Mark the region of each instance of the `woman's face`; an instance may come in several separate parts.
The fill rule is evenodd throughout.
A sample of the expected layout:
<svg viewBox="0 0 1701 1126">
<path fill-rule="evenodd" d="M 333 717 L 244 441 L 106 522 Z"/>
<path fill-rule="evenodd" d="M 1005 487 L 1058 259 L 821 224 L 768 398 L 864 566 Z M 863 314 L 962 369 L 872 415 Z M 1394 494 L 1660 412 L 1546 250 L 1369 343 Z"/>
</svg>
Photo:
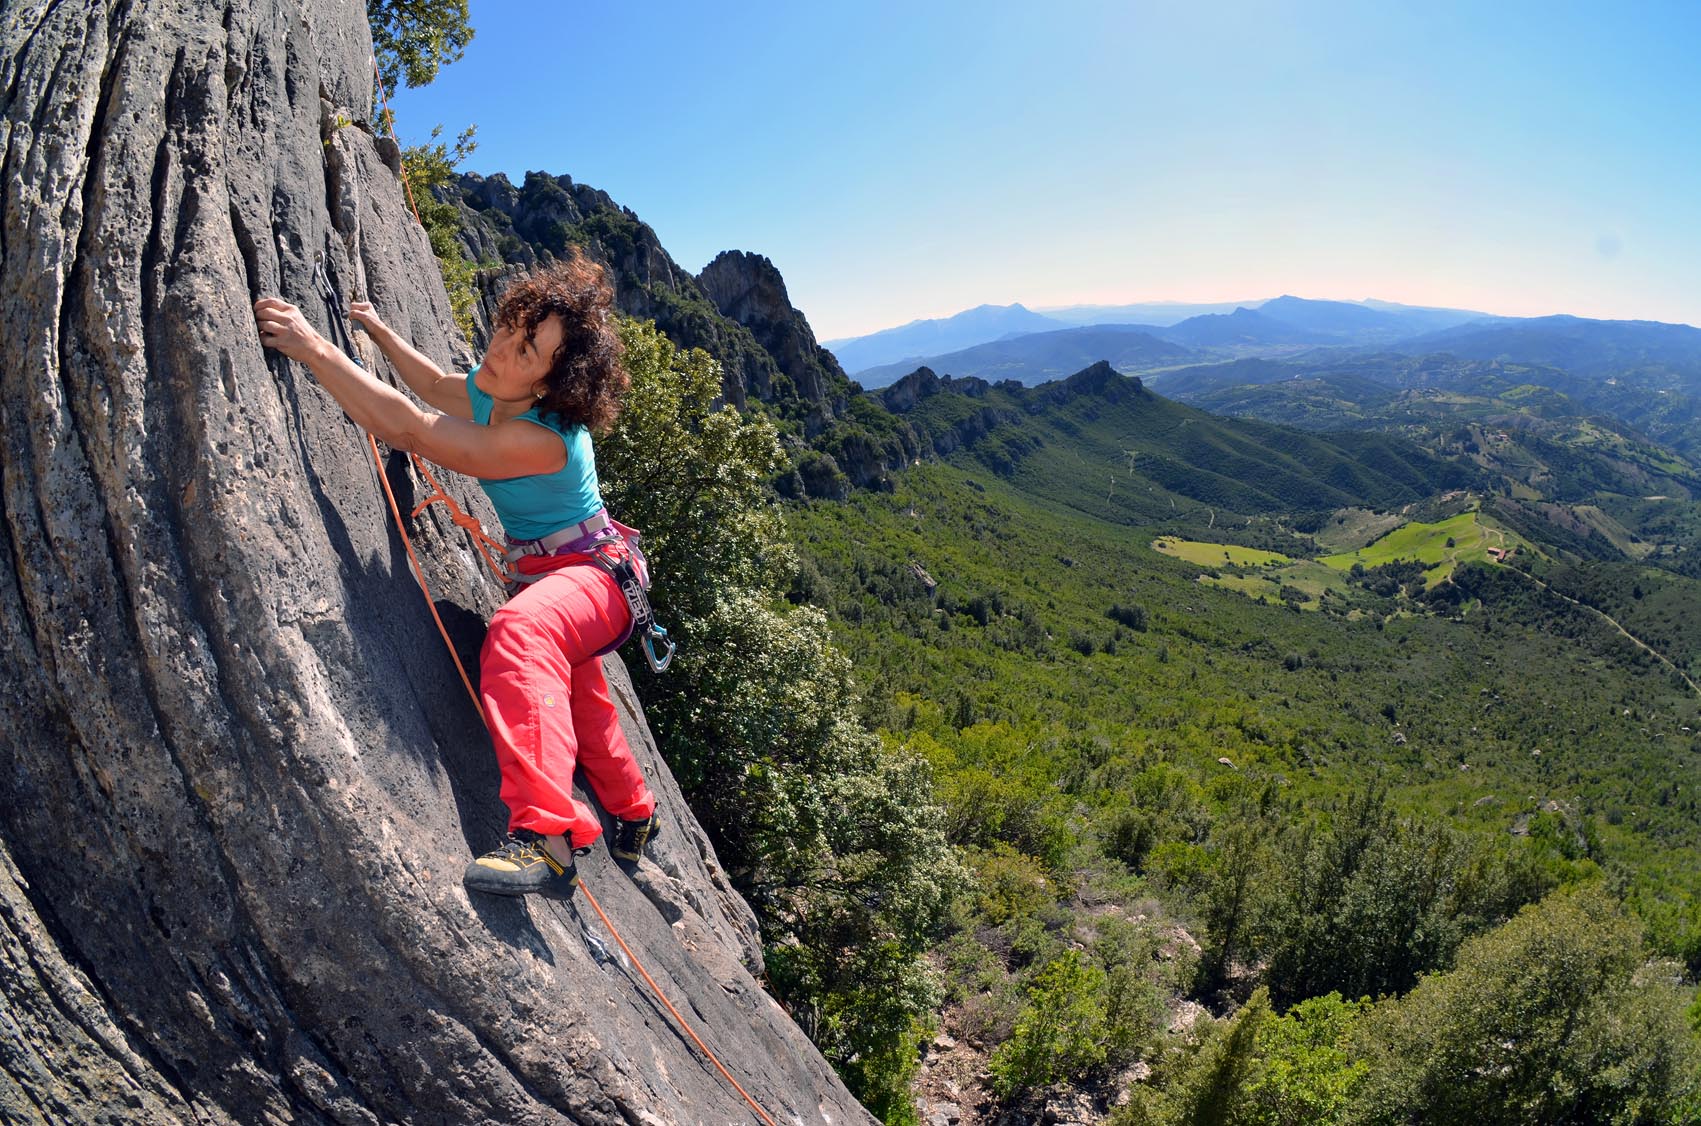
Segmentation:
<svg viewBox="0 0 1701 1126">
<path fill-rule="evenodd" d="M 494 398 L 515 401 L 534 399 L 545 389 L 544 378 L 549 372 L 554 356 L 564 337 L 564 328 L 560 315 L 552 314 L 540 323 L 530 340 L 520 330 L 498 325 L 479 371 L 478 385 Z"/>
</svg>

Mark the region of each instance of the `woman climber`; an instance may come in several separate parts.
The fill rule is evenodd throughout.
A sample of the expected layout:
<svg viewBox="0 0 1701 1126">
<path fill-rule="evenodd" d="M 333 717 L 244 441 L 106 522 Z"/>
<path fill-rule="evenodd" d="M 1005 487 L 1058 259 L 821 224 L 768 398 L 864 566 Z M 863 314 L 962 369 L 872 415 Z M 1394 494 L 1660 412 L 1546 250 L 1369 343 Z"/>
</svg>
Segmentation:
<svg viewBox="0 0 1701 1126">
<path fill-rule="evenodd" d="M 447 375 L 387 326 L 368 303 L 354 303 L 349 311 L 429 410 L 365 371 L 312 327 L 298 308 L 275 297 L 254 304 L 262 343 L 306 365 L 354 421 L 388 444 L 478 479 L 501 520 L 514 559 L 523 558 L 526 583 L 494 616 L 482 649 L 480 691 L 502 779 L 500 795 L 510 810 L 508 841 L 467 866 L 464 886 L 484 893 L 567 898 L 578 881 L 573 858 L 602 834 L 601 822 L 572 792 L 574 765 L 582 767 L 600 802 L 617 820 L 610 854 L 634 862 L 658 828 L 654 799 L 622 730 L 599 660 L 633 631 L 632 611 L 616 580 L 589 553 L 630 561 L 629 548 L 601 501 L 591 435 L 613 423 L 628 383 L 618 337 L 609 317 L 613 294 L 599 267 L 576 251 L 571 259 L 513 284 L 502 297 L 493 338 L 480 364 L 466 375 Z"/>
</svg>

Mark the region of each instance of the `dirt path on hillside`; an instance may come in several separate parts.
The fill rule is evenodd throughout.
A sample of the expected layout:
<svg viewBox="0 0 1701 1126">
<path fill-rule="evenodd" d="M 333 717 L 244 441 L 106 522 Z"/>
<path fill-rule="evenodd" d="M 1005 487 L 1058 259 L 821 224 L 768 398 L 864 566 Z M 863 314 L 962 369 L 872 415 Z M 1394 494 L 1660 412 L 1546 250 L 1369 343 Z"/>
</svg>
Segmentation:
<svg viewBox="0 0 1701 1126">
<path fill-rule="evenodd" d="M 1496 564 L 1508 571 L 1520 575 L 1546 592 L 1599 616 L 1634 644 L 1648 653 L 1680 677 L 1692 691 L 1701 697 L 1701 687 L 1665 655 L 1632 634 L 1614 618 L 1599 609 L 1563 593 L 1518 568 Z"/>
</svg>

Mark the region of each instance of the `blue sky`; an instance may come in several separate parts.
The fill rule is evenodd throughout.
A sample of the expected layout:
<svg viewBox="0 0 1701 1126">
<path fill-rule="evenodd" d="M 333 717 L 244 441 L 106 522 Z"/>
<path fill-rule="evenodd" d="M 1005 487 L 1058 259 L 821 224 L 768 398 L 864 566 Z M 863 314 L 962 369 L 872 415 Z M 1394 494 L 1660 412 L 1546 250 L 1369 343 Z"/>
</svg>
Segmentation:
<svg viewBox="0 0 1701 1126">
<path fill-rule="evenodd" d="M 810 3 L 472 2 L 473 44 L 432 86 L 394 96 L 403 142 L 477 123 L 480 147 L 465 167 L 483 173 L 547 170 L 605 190 L 651 225 L 675 260 L 694 272 L 724 248 L 771 257 L 820 338 L 851 336 L 984 303 L 1061 304 L 1245 300 L 1281 295 L 1452 305 L 1518 315 L 1560 313 L 1701 323 L 1701 4 L 1181 3 Z"/>
</svg>

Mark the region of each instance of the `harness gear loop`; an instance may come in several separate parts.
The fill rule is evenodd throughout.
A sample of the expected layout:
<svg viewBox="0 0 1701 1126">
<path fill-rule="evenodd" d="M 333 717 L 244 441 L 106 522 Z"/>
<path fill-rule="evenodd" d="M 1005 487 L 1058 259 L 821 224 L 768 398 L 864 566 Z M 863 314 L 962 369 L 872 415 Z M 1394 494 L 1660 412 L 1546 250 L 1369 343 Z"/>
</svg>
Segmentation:
<svg viewBox="0 0 1701 1126">
<path fill-rule="evenodd" d="M 662 673 L 670 666 L 677 646 L 657 622 L 642 581 L 636 569 L 631 550 L 623 550 L 613 541 L 603 541 L 592 546 L 589 552 L 590 558 L 607 572 L 622 592 L 631 614 L 634 629 L 643 631 L 641 643 L 646 661 L 654 673 Z"/>
</svg>

